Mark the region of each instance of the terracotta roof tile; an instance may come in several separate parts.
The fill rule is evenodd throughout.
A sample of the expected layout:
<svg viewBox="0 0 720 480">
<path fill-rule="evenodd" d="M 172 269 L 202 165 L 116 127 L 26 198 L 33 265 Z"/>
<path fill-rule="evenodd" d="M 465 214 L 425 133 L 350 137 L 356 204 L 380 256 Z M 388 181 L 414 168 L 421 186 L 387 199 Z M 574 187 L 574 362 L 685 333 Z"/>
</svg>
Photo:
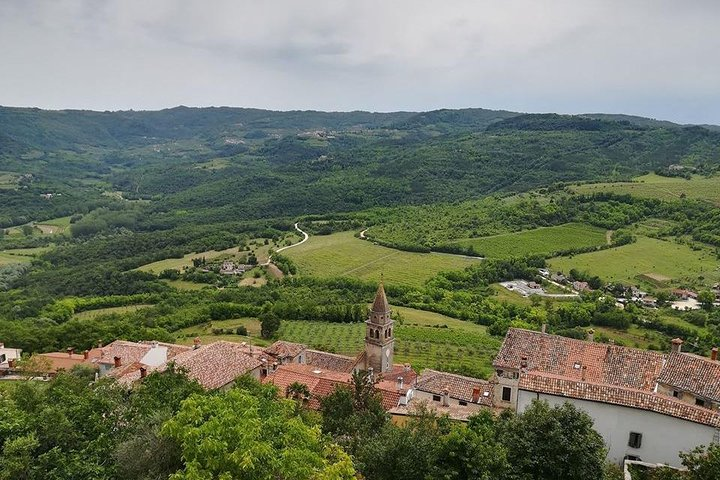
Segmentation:
<svg viewBox="0 0 720 480">
<path fill-rule="evenodd" d="M 649 351 L 606 344 L 590 342 L 521 329 L 511 328 L 508 332 L 498 354 L 493 363 L 494 367 L 520 369 L 522 358 L 527 357 L 527 371 L 544 372 L 578 380 L 582 380 L 583 370 L 587 381 L 652 391 L 667 355 Z"/>
<path fill-rule="evenodd" d="M 685 353 L 670 353 L 665 366 L 658 379 L 659 383 L 665 384 L 690 393 L 697 396 L 720 402 L 720 363 L 707 358 Z"/>
<path fill-rule="evenodd" d="M 219 341 L 177 355 L 172 361 L 176 366 L 186 369 L 188 373 L 188 377 L 197 380 L 205 389 L 216 389 L 228 384 L 237 378 L 261 366 L 261 361 L 247 354 L 247 348 L 238 343 Z"/>
<path fill-rule="evenodd" d="M 330 370 L 349 373 L 353 371 L 356 363 L 356 359 L 352 357 L 308 349 L 306 352 L 306 364 L 325 370 Z"/>
<path fill-rule="evenodd" d="M 307 348 L 305 345 L 286 341 L 277 341 L 264 350 L 269 355 L 283 359 L 286 358 L 293 358 L 299 355 L 304 350 Z"/>
<path fill-rule="evenodd" d="M 479 396 L 476 403 L 488 406 L 492 406 L 492 397 L 493 393 L 491 384 L 484 380 L 429 369 L 425 369 L 417 379 L 415 389 L 440 396 L 447 387 L 450 397 L 468 402 L 473 402 L 473 389 L 479 388 Z"/>
<path fill-rule="evenodd" d="M 543 373 L 532 372 L 521 375 L 519 383 L 519 388 L 530 391 L 578 399 L 619 405 L 651 411 L 715 427 L 720 427 L 720 413 L 711 410 L 685 403 L 674 398 L 635 389 L 583 382 Z"/>
</svg>

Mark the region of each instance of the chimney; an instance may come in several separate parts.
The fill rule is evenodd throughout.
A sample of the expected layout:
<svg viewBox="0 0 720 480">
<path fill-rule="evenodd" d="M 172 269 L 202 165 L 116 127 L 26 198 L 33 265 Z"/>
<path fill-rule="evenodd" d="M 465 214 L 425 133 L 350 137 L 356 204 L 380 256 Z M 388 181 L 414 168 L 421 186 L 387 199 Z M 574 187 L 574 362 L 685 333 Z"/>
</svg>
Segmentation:
<svg viewBox="0 0 720 480">
<path fill-rule="evenodd" d="M 480 387 L 477 387 L 477 386 L 473 388 L 472 397 L 472 403 L 478 403 L 480 398 L 481 391 Z"/>
<path fill-rule="evenodd" d="M 8 364 L 9 368 L 15 368 L 16 366 L 16 359 L 14 358 L 8 360 Z"/>
<path fill-rule="evenodd" d="M 143 367 L 142 367 L 139 369 L 140 373 L 140 378 L 145 378 L 147 375 L 147 369 Z"/>
<path fill-rule="evenodd" d="M 587 366 L 585 365 L 582 366 L 581 374 L 581 378 L 584 383 L 586 380 L 586 376 Z"/>
<path fill-rule="evenodd" d="M 4 343 L 2 342 L 0 342 L 0 349 L 3 349 L 4 347 Z"/>
<path fill-rule="evenodd" d="M 681 351 L 683 340 L 679 338 L 676 338 L 671 341 L 672 346 L 671 347 L 671 352 L 676 353 L 680 353 Z"/>
<path fill-rule="evenodd" d="M 400 377 L 397 377 L 397 387 L 398 391 L 402 391 L 403 389 L 404 384 L 404 380 L 402 376 L 398 376 Z"/>
<path fill-rule="evenodd" d="M 273 362 L 272 366 L 272 370 L 273 372 L 277 370 L 278 366 L 278 363 L 277 362 Z"/>
<path fill-rule="evenodd" d="M 411 365 L 409 363 L 405 363 L 404 366 L 404 372 L 410 372 L 411 369 Z"/>
<path fill-rule="evenodd" d="M 544 323 L 542 324 L 541 333 L 545 334 L 546 333 L 547 325 L 548 324 Z"/>
<path fill-rule="evenodd" d="M 520 367 L 521 373 L 525 373 L 527 371 L 528 363 L 527 359 L 528 360 L 526 356 L 523 356 L 521 359 Z"/>
<path fill-rule="evenodd" d="M 443 394 L 442 399 L 442 406 L 447 407 L 449 407 L 449 387 L 446 386 L 443 390 L 442 393 Z"/>
<path fill-rule="evenodd" d="M 97 345 L 98 348 L 102 348 L 103 346 L 102 340 L 98 340 Z"/>
<path fill-rule="evenodd" d="M 587 332 L 587 341 L 590 342 L 594 342 L 594 331 L 593 329 L 589 329 Z"/>
<path fill-rule="evenodd" d="M 718 347 L 713 347 L 711 350 L 711 357 L 710 357 L 712 361 L 716 361 L 718 356 Z"/>
<path fill-rule="evenodd" d="M 68 354 L 71 358 L 72 356 L 75 352 L 74 353 L 74 349 L 73 347 L 69 347 L 68 346 L 67 351 Z"/>
<path fill-rule="evenodd" d="M 374 371 L 373 367 L 369 367 L 367 370 L 368 375 L 368 379 L 370 383 L 374 384 Z"/>
<path fill-rule="evenodd" d="M 118 368 L 122 365 L 121 361 L 121 357 L 117 356 L 115 356 L 114 359 L 114 367 Z"/>
<path fill-rule="evenodd" d="M 159 344 L 159 342 L 155 340 L 154 339 L 151 343 L 151 348 L 157 348 Z"/>
<path fill-rule="evenodd" d="M 193 341 L 193 349 L 197 349 L 200 348 L 201 344 L 201 341 L 199 337 L 195 337 Z"/>
<path fill-rule="evenodd" d="M 88 360 L 89 356 L 89 352 L 88 350 L 84 350 L 83 352 L 83 356 L 84 360 Z"/>
</svg>

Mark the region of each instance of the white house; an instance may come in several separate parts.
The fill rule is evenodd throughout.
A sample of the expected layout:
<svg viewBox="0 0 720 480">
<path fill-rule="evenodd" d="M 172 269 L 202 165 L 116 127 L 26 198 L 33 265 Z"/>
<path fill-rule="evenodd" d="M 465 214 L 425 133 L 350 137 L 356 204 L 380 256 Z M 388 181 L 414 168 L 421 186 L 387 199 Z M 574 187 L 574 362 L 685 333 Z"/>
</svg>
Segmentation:
<svg viewBox="0 0 720 480">
<path fill-rule="evenodd" d="M 680 466 L 679 452 L 720 440 L 720 365 L 717 361 L 717 349 L 709 359 L 681 352 L 682 340 L 674 339 L 672 352 L 667 354 L 573 339 L 521 329 L 510 329 L 494 362 L 495 406 L 509 408 L 522 412 L 535 400 L 543 400 L 553 405 L 569 402 L 588 413 L 594 419 L 594 428 L 602 435 L 608 448 L 608 460 L 620 464 L 625 459 Z"/>
</svg>

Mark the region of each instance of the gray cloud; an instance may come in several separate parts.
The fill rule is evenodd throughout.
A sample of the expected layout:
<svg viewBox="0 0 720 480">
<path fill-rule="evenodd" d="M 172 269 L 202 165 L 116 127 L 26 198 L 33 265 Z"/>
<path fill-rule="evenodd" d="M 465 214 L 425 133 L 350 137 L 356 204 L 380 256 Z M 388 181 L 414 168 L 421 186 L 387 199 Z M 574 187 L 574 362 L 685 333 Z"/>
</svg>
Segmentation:
<svg viewBox="0 0 720 480">
<path fill-rule="evenodd" d="M 452 108 L 475 106 L 526 111 L 623 112 L 694 123 L 720 123 L 720 62 L 716 61 L 720 47 L 720 1 L 621 0 L 452 0 L 444 2 L 421 0 L 331 0 L 205 1 L 183 0 L 6 0 L 0 2 L 0 104 L 41 106 L 46 108 L 151 109 L 179 105 L 233 105 L 283 109 L 310 108 L 332 110 L 364 109 L 377 110 Z"/>
</svg>

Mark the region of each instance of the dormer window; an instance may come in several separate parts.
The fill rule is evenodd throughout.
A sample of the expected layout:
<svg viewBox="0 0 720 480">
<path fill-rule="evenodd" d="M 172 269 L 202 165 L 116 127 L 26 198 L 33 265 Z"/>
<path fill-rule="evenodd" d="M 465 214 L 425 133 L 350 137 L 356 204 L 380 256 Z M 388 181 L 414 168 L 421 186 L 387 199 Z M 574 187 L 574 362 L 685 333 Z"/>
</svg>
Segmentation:
<svg viewBox="0 0 720 480">
<path fill-rule="evenodd" d="M 578 371 L 581 367 L 581 366 L 580 362 L 575 362 L 573 366 L 574 369 L 578 369 Z"/>
</svg>

